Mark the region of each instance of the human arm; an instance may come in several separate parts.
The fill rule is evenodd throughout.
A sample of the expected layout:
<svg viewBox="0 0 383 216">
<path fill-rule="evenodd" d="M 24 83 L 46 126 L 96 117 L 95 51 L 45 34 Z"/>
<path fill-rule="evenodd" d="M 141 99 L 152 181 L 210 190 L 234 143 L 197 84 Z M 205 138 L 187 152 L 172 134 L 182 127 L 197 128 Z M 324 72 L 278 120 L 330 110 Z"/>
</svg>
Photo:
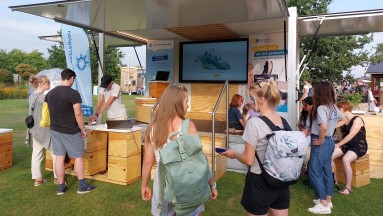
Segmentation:
<svg viewBox="0 0 383 216">
<path fill-rule="evenodd" d="M 148 139 L 150 138 L 145 138 L 145 151 L 142 168 L 142 182 L 141 189 L 142 199 L 146 201 L 150 201 L 152 195 L 151 190 L 148 185 L 148 181 L 155 156 L 154 153 L 154 148 L 152 144 L 151 145 L 151 140 Z"/>
<path fill-rule="evenodd" d="M 355 119 L 350 130 L 349 134 L 346 136 L 340 141 L 335 145 L 335 147 L 339 147 L 349 142 L 360 130 L 364 125 L 362 119 L 359 117 Z"/>
<path fill-rule="evenodd" d="M 248 120 L 249 120 L 250 116 L 250 114 L 248 113 L 246 114 L 242 114 L 242 119 L 244 123 L 243 127 L 245 127 Z"/>
<path fill-rule="evenodd" d="M 327 123 L 321 123 L 319 129 L 319 138 L 317 139 L 313 139 L 312 143 L 314 144 L 312 145 L 319 145 L 323 144 L 327 130 Z"/>
<path fill-rule="evenodd" d="M 250 166 L 254 163 L 255 153 L 255 148 L 249 144 L 250 143 L 245 142 L 245 150 L 241 153 L 237 152 L 237 151 L 232 149 L 228 149 L 224 152 L 221 154 L 228 157 L 232 159 L 236 159 L 242 163 L 248 166 Z"/>
<path fill-rule="evenodd" d="M 73 103 L 73 108 L 75 116 L 78 126 L 79 127 L 81 131 L 81 135 L 83 138 L 87 136 L 87 133 L 85 129 L 84 118 L 81 108 L 81 103 L 75 103 L 74 105 Z"/>
</svg>

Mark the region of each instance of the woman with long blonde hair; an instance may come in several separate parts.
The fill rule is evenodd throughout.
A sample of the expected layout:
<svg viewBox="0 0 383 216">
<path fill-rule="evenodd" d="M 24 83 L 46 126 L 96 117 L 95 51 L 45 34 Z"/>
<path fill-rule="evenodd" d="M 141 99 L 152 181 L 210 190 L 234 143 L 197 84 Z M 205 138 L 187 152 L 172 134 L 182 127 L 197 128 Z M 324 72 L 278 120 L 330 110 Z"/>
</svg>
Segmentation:
<svg viewBox="0 0 383 216">
<path fill-rule="evenodd" d="M 262 162 L 265 160 L 265 155 L 268 143 L 267 135 L 273 132 L 271 128 L 259 117 L 249 118 L 242 137 L 245 141 L 245 148 L 244 152 L 240 153 L 233 149 L 229 149 L 222 154 L 232 159 L 236 159 L 242 163 L 251 167 L 246 177 L 245 186 L 241 203 L 248 215 L 266 215 L 269 213 L 272 215 L 288 215 L 288 210 L 290 202 L 290 194 L 289 187 L 277 188 L 269 185 L 262 176 L 260 166 L 255 158 L 256 152 Z M 256 102 L 260 110 L 260 115 L 266 117 L 275 125 L 283 129 L 283 123 L 282 119 L 277 112 L 277 108 L 281 100 L 279 90 L 276 83 L 273 81 L 264 81 L 255 84 L 260 88 L 255 89 L 254 94 Z"/>
<path fill-rule="evenodd" d="M 163 196 L 163 194 L 159 194 L 158 181 L 158 170 L 156 168 L 153 185 L 153 194 L 148 185 L 148 181 L 154 160 L 159 164 L 160 156 L 159 152 L 167 142 L 168 135 L 173 132 L 180 130 L 183 121 L 188 108 L 188 96 L 187 89 L 182 86 L 169 85 L 166 89 L 161 97 L 157 110 L 152 121 L 148 127 L 145 136 L 145 152 L 142 171 L 142 184 L 141 189 L 142 195 L 142 199 L 146 201 L 152 200 L 152 215 L 159 215 L 160 213 L 158 208 L 159 200 L 159 196 Z M 175 215 L 175 212 L 168 203 L 164 203 L 162 213 L 171 216 Z M 212 199 L 216 199 L 218 195 L 215 182 L 213 178 L 211 178 L 208 183 L 210 184 L 212 192 Z M 204 210 L 204 206 L 202 205 L 186 215 L 192 216 L 201 215 Z M 197 133 L 197 129 L 192 121 L 190 121 L 188 133 L 191 135 Z M 175 139 L 176 137 L 171 138 Z"/>
<path fill-rule="evenodd" d="M 39 186 L 49 180 L 42 177 L 41 166 L 42 162 L 44 153 L 44 149 L 49 149 L 51 155 L 53 163 L 53 170 L 56 184 L 57 179 L 55 169 L 55 161 L 56 157 L 53 153 L 50 136 L 50 127 L 40 127 L 39 123 L 41 119 L 42 107 L 44 102 L 45 96 L 44 91 L 49 90 L 50 88 L 50 82 L 47 76 L 43 75 L 37 76 L 32 75 L 29 80 L 31 84 L 36 90 L 30 95 L 29 100 L 29 115 L 33 114 L 34 121 L 34 125 L 29 131 L 32 137 L 32 143 L 33 151 L 32 149 L 31 167 L 32 179 L 34 179 L 34 186 Z"/>
</svg>

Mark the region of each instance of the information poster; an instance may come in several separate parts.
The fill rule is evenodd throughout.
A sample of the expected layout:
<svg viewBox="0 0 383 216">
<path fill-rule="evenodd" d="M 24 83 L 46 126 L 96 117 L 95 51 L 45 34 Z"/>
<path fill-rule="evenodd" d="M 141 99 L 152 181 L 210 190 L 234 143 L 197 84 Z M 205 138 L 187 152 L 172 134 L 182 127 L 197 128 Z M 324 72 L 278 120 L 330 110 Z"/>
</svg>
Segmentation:
<svg viewBox="0 0 383 216">
<path fill-rule="evenodd" d="M 273 80 L 277 82 L 280 92 L 282 101 L 278 107 L 278 112 L 282 112 L 287 113 L 287 82 L 286 77 L 285 56 L 286 54 L 284 48 L 284 33 L 276 33 L 274 34 L 258 34 L 249 36 L 249 69 L 248 73 L 249 77 L 249 84 L 265 80 Z"/>
<path fill-rule="evenodd" d="M 168 80 L 173 82 L 174 78 L 173 66 L 174 64 L 174 40 L 155 40 L 153 41 L 148 41 L 147 45 L 146 60 L 146 67 L 147 67 L 145 79 L 145 95 L 148 95 L 149 80 L 150 81 L 155 79 L 158 71 L 162 71 L 169 72 L 169 76 Z"/>
</svg>

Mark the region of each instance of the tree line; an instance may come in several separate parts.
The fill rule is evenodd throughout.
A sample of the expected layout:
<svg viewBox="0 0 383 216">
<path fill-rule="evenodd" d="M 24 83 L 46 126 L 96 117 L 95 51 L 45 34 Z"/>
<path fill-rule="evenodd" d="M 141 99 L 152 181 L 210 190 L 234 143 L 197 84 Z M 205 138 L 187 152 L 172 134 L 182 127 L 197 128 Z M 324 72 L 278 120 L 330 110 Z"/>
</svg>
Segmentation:
<svg viewBox="0 0 383 216">
<path fill-rule="evenodd" d="M 14 82 L 12 74 L 18 74 L 21 79 L 20 82 L 25 82 L 29 80 L 30 75 L 36 74 L 44 69 L 57 68 L 67 68 L 64 48 L 62 43 L 51 46 L 48 50 L 48 59 L 44 58 L 43 54 L 36 49 L 29 53 L 18 49 L 14 49 L 8 52 L 6 50 L 0 49 L 0 82 L 12 84 Z M 125 54 L 117 48 L 109 47 L 105 49 L 104 58 L 104 73 L 113 76 L 116 82 L 119 82 L 120 76 L 121 61 Z M 90 54 L 92 83 L 96 84 L 98 75 L 98 59 L 94 47 L 90 47 Z"/>
</svg>

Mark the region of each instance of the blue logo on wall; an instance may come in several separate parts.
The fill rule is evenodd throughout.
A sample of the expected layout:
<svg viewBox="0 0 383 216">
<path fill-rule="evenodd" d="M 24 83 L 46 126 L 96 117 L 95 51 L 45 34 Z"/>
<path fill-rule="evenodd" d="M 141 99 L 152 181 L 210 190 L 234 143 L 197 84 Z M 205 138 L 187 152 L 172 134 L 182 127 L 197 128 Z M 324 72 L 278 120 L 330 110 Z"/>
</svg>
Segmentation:
<svg viewBox="0 0 383 216">
<path fill-rule="evenodd" d="M 83 56 L 81 53 L 79 58 L 76 57 L 77 61 L 77 66 L 79 70 L 83 70 L 87 67 L 85 66 L 90 62 L 86 61 L 86 55 Z"/>
</svg>

